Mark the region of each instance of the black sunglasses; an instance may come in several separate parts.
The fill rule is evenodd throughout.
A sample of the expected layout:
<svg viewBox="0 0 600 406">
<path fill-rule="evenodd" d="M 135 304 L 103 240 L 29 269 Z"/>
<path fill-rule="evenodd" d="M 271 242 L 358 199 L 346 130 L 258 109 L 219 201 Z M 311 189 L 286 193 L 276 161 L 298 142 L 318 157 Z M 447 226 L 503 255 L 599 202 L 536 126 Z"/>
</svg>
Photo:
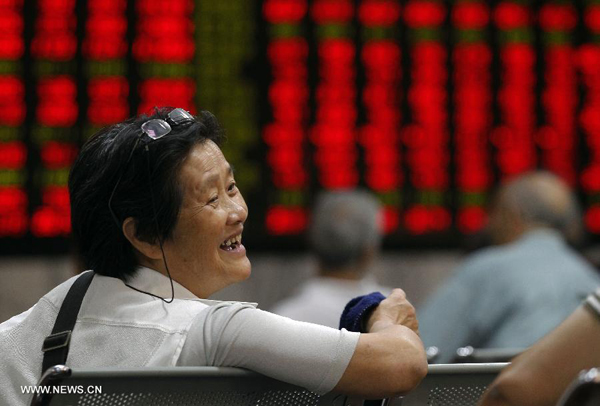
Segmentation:
<svg viewBox="0 0 600 406">
<path fill-rule="evenodd" d="M 172 129 L 169 121 L 175 126 L 188 122 L 196 121 L 190 113 L 185 110 L 180 108 L 176 108 L 169 113 L 166 121 L 162 119 L 152 119 L 145 122 L 140 127 L 143 134 L 145 134 L 153 140 L 161 138 L 170 133 Z"/>
</svg>

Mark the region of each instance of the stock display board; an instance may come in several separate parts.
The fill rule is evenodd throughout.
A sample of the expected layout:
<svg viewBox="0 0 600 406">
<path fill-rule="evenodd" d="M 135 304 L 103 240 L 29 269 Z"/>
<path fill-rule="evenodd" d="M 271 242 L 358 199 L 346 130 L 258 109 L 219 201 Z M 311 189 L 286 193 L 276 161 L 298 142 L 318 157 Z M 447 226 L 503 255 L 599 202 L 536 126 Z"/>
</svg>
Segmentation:
<svg viewBox="0 0 600 406">
<path fill-rule="evenodd" d="M 235 0 L 219 2 L 208 0 L 0 0 L 0 250 L 1 254 L 67 252 L 69 231 L 68 170 L 82 142 L 100 128 L 161 105 L 210 110 L 220 119 L 229 136 L 223 152 L 236 168 L 236 177 L 251 209 L 244 243 L 251 248 L 301 247 L 312 201 L 318 190 L 360 187 L 371 189 L 383 204 L 387 246 L 452 246 L 460 235 L 475 233 L 486 223 L 484 208 L 495 185 L 519 173 L 541 167 L 557 173 L 577 189 L 586 208 L 585 224 L 592 234 L 600 234 L 600 1 L 368 0 Z"/>
</svg>

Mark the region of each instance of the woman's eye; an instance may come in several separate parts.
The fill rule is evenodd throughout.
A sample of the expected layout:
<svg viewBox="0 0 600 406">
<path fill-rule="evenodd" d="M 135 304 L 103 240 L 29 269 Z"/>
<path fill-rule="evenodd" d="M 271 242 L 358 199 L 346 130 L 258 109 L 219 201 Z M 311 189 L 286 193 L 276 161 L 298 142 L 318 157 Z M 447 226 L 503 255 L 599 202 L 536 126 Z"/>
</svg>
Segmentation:
<svg viewBox="0 0 600 406">
<path fill-rule="evenodd" d="M 228 189 L 230 192 L 235 190 L 237 187 L 235 182 L 231 184 Z"/>
<path fill-rule="evenodd" d="M 211 204 L 215 203 L 218 199 L 218 196 L 216 196 L 212 197 L 211 199 L 209 199 L 208 203 Z"/>
</svg>

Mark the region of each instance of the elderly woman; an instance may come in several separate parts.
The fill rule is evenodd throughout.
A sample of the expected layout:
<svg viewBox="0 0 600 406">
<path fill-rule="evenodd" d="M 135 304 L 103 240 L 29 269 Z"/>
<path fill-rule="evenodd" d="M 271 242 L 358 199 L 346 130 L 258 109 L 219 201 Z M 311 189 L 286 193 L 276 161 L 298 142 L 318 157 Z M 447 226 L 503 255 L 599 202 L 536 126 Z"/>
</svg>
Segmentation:
<svg viewBox="0 0 600 406">
<path fill-rule="evenodd" d="M 251 266 L 241 239 L 248 209 L 235 181 L 233 171 L 219 148 L 223 133 L 213 115 L 203 110 L 196 118 L 182 109 L 159 109 L 151 117 L 141 116 L 102 130 L 85 144 L 72 168 L 69 181 L 73 231 L 86 266 L 91 270 L 58 286 L 27 311 L 0 325 L 1 383 L 0 404 L 20 405 L 28 400 L 19 387 L 36 384 L 42 371 L 42 347 L 50 353 L 66 341 L 70 349 L 66 363 L 72 367 L 233 366 L 246 368 L 323 393 L 333 390 L 369 397 L 379 397 L 408 391 L 416 385 L 426 373 L 426 362 L 413 307 L 398 289 L 363 320 L 364 333 L 339 330 L 296 321 L 259 310 L 250 303 L 207 301 L 209 296 L 229 285 L 249 278 Z M 82 302 L 69 343 L 61 334 L 50 336 L 61 306 L 74 282 L 85 278 L 92 280 Z"/>
</svg>

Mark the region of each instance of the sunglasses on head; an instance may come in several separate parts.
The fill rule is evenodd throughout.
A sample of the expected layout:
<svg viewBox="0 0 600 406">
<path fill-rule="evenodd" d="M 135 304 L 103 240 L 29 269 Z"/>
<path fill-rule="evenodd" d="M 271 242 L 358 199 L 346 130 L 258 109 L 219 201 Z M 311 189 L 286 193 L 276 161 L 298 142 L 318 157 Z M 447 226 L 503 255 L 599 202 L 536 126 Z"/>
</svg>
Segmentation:
<svg viewBox="0 0 600 406">
<path fill-rule="evenodd" d="M 169 121 L 175 126 L 188 122 L 196 121 L 190 113 L 185 110 L 177 107 L 167 114 L 167 120 L 159 119 L 152 119 L 145 122 L 141 125 L 142 132 L 152 139 L 155 140 L 163 137 L 171 132 L 172 128 Z"/>
</svg>

